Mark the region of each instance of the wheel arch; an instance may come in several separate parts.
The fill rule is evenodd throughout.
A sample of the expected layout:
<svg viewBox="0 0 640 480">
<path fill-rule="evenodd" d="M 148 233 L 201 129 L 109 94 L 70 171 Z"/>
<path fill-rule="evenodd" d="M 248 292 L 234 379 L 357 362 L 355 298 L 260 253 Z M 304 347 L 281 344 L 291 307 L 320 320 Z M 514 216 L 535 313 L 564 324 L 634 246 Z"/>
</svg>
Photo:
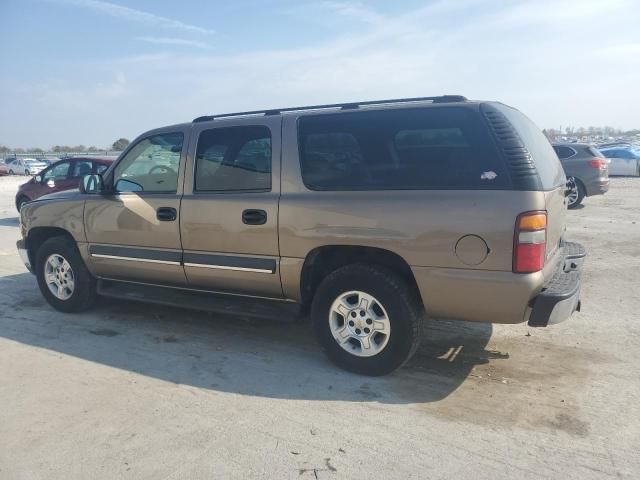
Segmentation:
<svg viewBox="0 0 640 480">
<path fill-rule="evenodd" d="M 75 244 L 75 240 L 71 233 L 64 229 L 59 227 L 35 227 L 30 229 L 27 237 L 26 238 L 26 244 L 30 262 L 32 266 L 36 266 L 37 251 L 44 242 L 53 237 L 66 237 Z"/>
<path fill-rule="evenodd" d="M 404 258 L 396 253 L 389 250 L 375 247 L 346 245 L 328 245 L 315 248 L 306 255 L 300 277 L 300 293 L 303 309 L 308 310 L 317 289 L 322 280 L 331 273 L 341 267 L 351 264 L 361 263 L 383 267 L 395 273 L 403 279 L 414 292 L 422 303 L 420 292 L 411 268 Z"/>
</svg>

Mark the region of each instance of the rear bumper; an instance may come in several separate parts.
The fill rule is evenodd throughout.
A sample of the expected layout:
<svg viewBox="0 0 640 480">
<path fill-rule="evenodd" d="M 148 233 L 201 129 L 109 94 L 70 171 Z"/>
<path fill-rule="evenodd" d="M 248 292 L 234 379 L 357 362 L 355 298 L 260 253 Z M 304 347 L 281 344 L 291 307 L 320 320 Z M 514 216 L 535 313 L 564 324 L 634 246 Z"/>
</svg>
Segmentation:
<svg viewBox="0 0 640 480">
<path fill-rule="evenodd" d="M 563 246 L 565 259 L 563 263 L 553 276 L 544 285 L 541 291 L 530 303 L 531 310 L 528 323 L 531 327 L 542 327 L 561 322 L 567 319 L 576 311 L 580 311 L 581 301 L 580 303 L 581 272 L 586 254 L 586 250 L 580 244 L 567 242 Z"/>
<path fill-rule="evenodd" d="M 601 195 L 606 193 L 609 190 L 610 182 L 608 178 L 603 178 L 596 180 L 587 184 L 586 189 L 587 196 Z"/>
</svg>

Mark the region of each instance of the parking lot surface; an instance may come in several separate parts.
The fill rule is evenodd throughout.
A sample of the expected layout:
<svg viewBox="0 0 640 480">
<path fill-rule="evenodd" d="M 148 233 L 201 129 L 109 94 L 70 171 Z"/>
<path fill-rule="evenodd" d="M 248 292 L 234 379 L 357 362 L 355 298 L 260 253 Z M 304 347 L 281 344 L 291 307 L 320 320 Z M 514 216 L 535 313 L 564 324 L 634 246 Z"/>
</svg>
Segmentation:
<svg viewBox="0 0 640 480">
<path fill-rule="evenodd" d="M 20 232 L 13 197 L 24 177 L 0 177 L 0 479 L 130 478 L 139 479 L 248 478 L 430 478 L 519 479 L 550 478 L 575 479 L 640 478 L 640 178 L 613 178 L 608 195 L 586 199 L 582 208 L 568 212 L 567 238 L 584 244 L 588 251 L 583 280 L 582 312 L 561 324 L 543 330 L 520 325 L 496 325 L 430 321 L 421 349 L 406 367 L 385 378 L 367 378 L 340 371 L 326 360 L 307 326 L 283 318 L 261 321 L 104 299 L 88 313 L 68 315 L 49 308 L 38 291 L 35 278 L 25 270 L 14 246 Z"/>
</svg>

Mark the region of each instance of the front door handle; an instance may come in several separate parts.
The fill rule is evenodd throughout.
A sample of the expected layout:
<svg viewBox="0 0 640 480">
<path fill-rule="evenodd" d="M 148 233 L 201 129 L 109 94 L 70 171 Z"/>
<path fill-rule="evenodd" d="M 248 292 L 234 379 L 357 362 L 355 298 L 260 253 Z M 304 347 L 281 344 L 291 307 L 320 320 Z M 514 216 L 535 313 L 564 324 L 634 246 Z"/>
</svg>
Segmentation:
<svg viewBox="0 0 640 480">
<path fill-rule="evenodd" d="M 242 212 L 242 220 L 244 224 L 251 225 L 262 225 L 266 223 L 267 219 L 267 215 L 266 211 L 257 209 L 247 209 Z"/>
<path fill-rule="evenodd" d="M 175 221 L 177 217 L 177 209 L 170 207 L 159 207 L 157 210 L 157 219 L 160 221 Z"/>
</svg>

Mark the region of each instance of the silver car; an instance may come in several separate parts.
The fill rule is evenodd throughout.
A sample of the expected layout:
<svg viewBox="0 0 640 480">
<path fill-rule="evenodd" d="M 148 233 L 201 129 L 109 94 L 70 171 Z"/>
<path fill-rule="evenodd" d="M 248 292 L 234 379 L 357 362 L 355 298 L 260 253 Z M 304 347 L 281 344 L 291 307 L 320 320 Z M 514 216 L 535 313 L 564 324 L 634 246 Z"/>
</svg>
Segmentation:
<svg viewBox="0 0 640 480">
<path fill-rule="evenodd" d="M 634 146 L 619 146 L 621 147 L 605 148 L 600 150 L 609 161 L 609 175 L 623 175 L 640 176 L 640 147 Z"/>
<path fill-rule="evenodd" d="M 22 175 L 31 176 L 36 175 L 46 168 L 47 164 L 41 161 L 31 158 L 18 158 L 9 164 L 9 175 Z"/>
</svg>

